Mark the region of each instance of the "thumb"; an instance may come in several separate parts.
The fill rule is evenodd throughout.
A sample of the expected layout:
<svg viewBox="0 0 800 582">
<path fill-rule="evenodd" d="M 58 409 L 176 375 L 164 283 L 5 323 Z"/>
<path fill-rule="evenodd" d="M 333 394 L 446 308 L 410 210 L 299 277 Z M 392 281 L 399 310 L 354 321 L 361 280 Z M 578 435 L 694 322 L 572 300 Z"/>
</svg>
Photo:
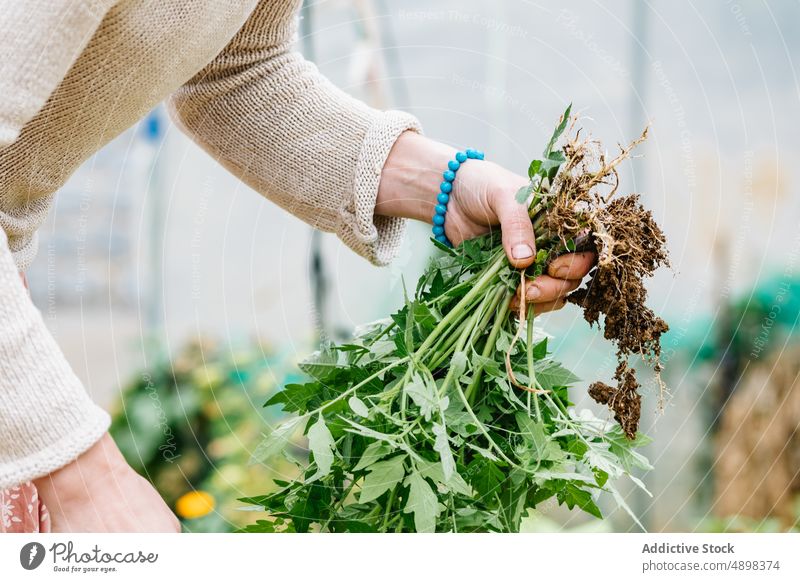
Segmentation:
<svg viewBox="0 0 800 582">
<path fill-rule="evenodd" d="M 501 226 L 503 246 L 510 263 L 516 268 L 526 268 L 534 262 L 536 251 L 533 227 L 528 212 L 527 204 L 517 202 L 513 195 L 507 195 L 498 205 L 496 212 Z"/>
</svg>

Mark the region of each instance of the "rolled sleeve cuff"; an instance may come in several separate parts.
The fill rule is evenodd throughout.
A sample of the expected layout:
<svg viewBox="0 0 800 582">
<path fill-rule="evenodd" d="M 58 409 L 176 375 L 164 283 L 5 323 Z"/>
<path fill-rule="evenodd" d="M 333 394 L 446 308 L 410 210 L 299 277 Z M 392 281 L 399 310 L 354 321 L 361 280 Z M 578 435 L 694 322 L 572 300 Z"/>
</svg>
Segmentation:
<svg viewBox="0 0 800 582">
<path fill-rule="evenodd" d="M 423 132 L 419 122 L 413 115 L 398 111 L 388 111 L 380 114 L 365 135 L 355 169 L 353 196 L 341 209 L 339 225 L 336 232 L 339 238 L 352 249 L 378 266 L 387 265 L 396 255 L 402 243 L 406 225 L 406 219 L 380 216 L 374 214 L 382 170 L 395 141 L 405 131 Z"/>
</svg>

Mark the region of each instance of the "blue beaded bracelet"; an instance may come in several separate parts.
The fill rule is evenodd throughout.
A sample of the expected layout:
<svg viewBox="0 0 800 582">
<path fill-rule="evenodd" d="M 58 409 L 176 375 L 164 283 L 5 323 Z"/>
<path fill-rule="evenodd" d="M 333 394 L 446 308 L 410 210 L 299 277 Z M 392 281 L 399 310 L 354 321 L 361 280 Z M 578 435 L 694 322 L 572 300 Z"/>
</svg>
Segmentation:
<svg viewBox="0 0 800 582">
<path fill-rule="evenodd" d="M 449 161 L 447 169 L 443 173 L 444 180 L 440 185 L 440 190 L 437 196 L 435 209 L 435 213 L 432 218 L 433 226 L 432 230 L 435 240 L 449 247 L 453 246 L 445 234 L 445 230 L 444 226 L 446 217 L 447 207 L 453 187 L 453 182 L 460 167 L 464 163 L 469 159 L 473 159 L 484 160 L 484 152 L 472 149 L 467 149 L 463 152 L 460 151 L 456 153 L 455 158 Z"/>
</svg>

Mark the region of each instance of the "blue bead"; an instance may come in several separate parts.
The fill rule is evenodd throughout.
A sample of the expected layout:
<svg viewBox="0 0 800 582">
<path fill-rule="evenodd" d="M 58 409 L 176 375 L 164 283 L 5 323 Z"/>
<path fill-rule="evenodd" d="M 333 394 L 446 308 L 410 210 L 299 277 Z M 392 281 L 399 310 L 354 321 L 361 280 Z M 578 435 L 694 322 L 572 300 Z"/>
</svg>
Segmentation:
<svg viewBox="0 0 800 582">
<path fill-rule="evenodd" d="M 449 201 L 450 196 L 446 193 L 439 193 L 437 197 L 437 201 L 441 204 L 446 205 Z"/>
<path fill-rule="evenodd" d="M 435 208 L 435 212 L 440 215 L 445 215 L 447 211 L 447 206 L 442 204 L 437 204 Z"/>
<path fill-rule="evenodd" d="M 443 225 L 445 221 L 445 217 L 444 216 L 439 214 L 435 214 L 432 219 L 433 224 L 439 226 Z"/>
<path fill-rule="evenodd" d="M 484 158 L 484 152 L 480 151 L 476 151 L 476 159 L 481 160 L 485 159 Z"/>
<path fill-rule="evenodd" d="M 435 236 L 438 236 L 444 234 L 444 227 L 442 226 L 437 226 L 439 225 L 432 227 L 432 231 Z"/>
<path fill-rule="evenodd" d="M 468 148 L 466 151 L 467 158 L 474 159 L 476 158 L 476 150 L 472 149 L 473 148 Z"/>
<path fill-rule="evenodd" d="M 443 244 L 449 244 L 449 241 L 446 236 L 442 234 L 443 235 L 437 235 L 435 238 L 437 241 Z"/>
<path fill-rule="evenodd" d="M 454 172 L 458 170 L 460 166 L 460 162 L 456 160 L 450 160 L 448 163 L 448 168 Z"/>
<path fill-rule="evenodd" d="M 455 179 L 456 173 L 450 170 L 447 170 L 443 173 L 443 177 L 445 181 L 451 182 Z"/>
<path fill-rule="evenodd" d="M 452 183 L 450 182 L 445 181 L 440 184 L 440 188 L 441 192 L 446 193 L 450 193 L 452 190 Z"/>
<path fill-rule="evenodd" d="M 456 160 L 460 163 L 464 163 L 467 159 L 468 157 L 466 153 L 462 152 L 458 152 L 455 156 Z"/>
</svg>

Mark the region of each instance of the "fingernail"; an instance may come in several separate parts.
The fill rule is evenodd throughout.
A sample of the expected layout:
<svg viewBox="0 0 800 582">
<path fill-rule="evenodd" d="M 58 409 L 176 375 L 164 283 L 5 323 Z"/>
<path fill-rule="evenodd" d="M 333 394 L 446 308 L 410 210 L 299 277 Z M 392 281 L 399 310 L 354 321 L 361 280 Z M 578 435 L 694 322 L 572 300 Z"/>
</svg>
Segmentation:
<svg viewBox="0 0 800 582">
<path fill-rule="evenodd" d="M 541 295 L 541 290 L 535 285 L 529 285 L 526 290 L 526 296 L 529 301 L 534 301 L 538 299 Z"/>
<path fill-rule="evenodd" d="M 515 259 L 525 259 L 533 256 L 533 252 L 531 247 L 526 244 L 520 244 L 512 247 L 512 257 Z"/>
</svg>

